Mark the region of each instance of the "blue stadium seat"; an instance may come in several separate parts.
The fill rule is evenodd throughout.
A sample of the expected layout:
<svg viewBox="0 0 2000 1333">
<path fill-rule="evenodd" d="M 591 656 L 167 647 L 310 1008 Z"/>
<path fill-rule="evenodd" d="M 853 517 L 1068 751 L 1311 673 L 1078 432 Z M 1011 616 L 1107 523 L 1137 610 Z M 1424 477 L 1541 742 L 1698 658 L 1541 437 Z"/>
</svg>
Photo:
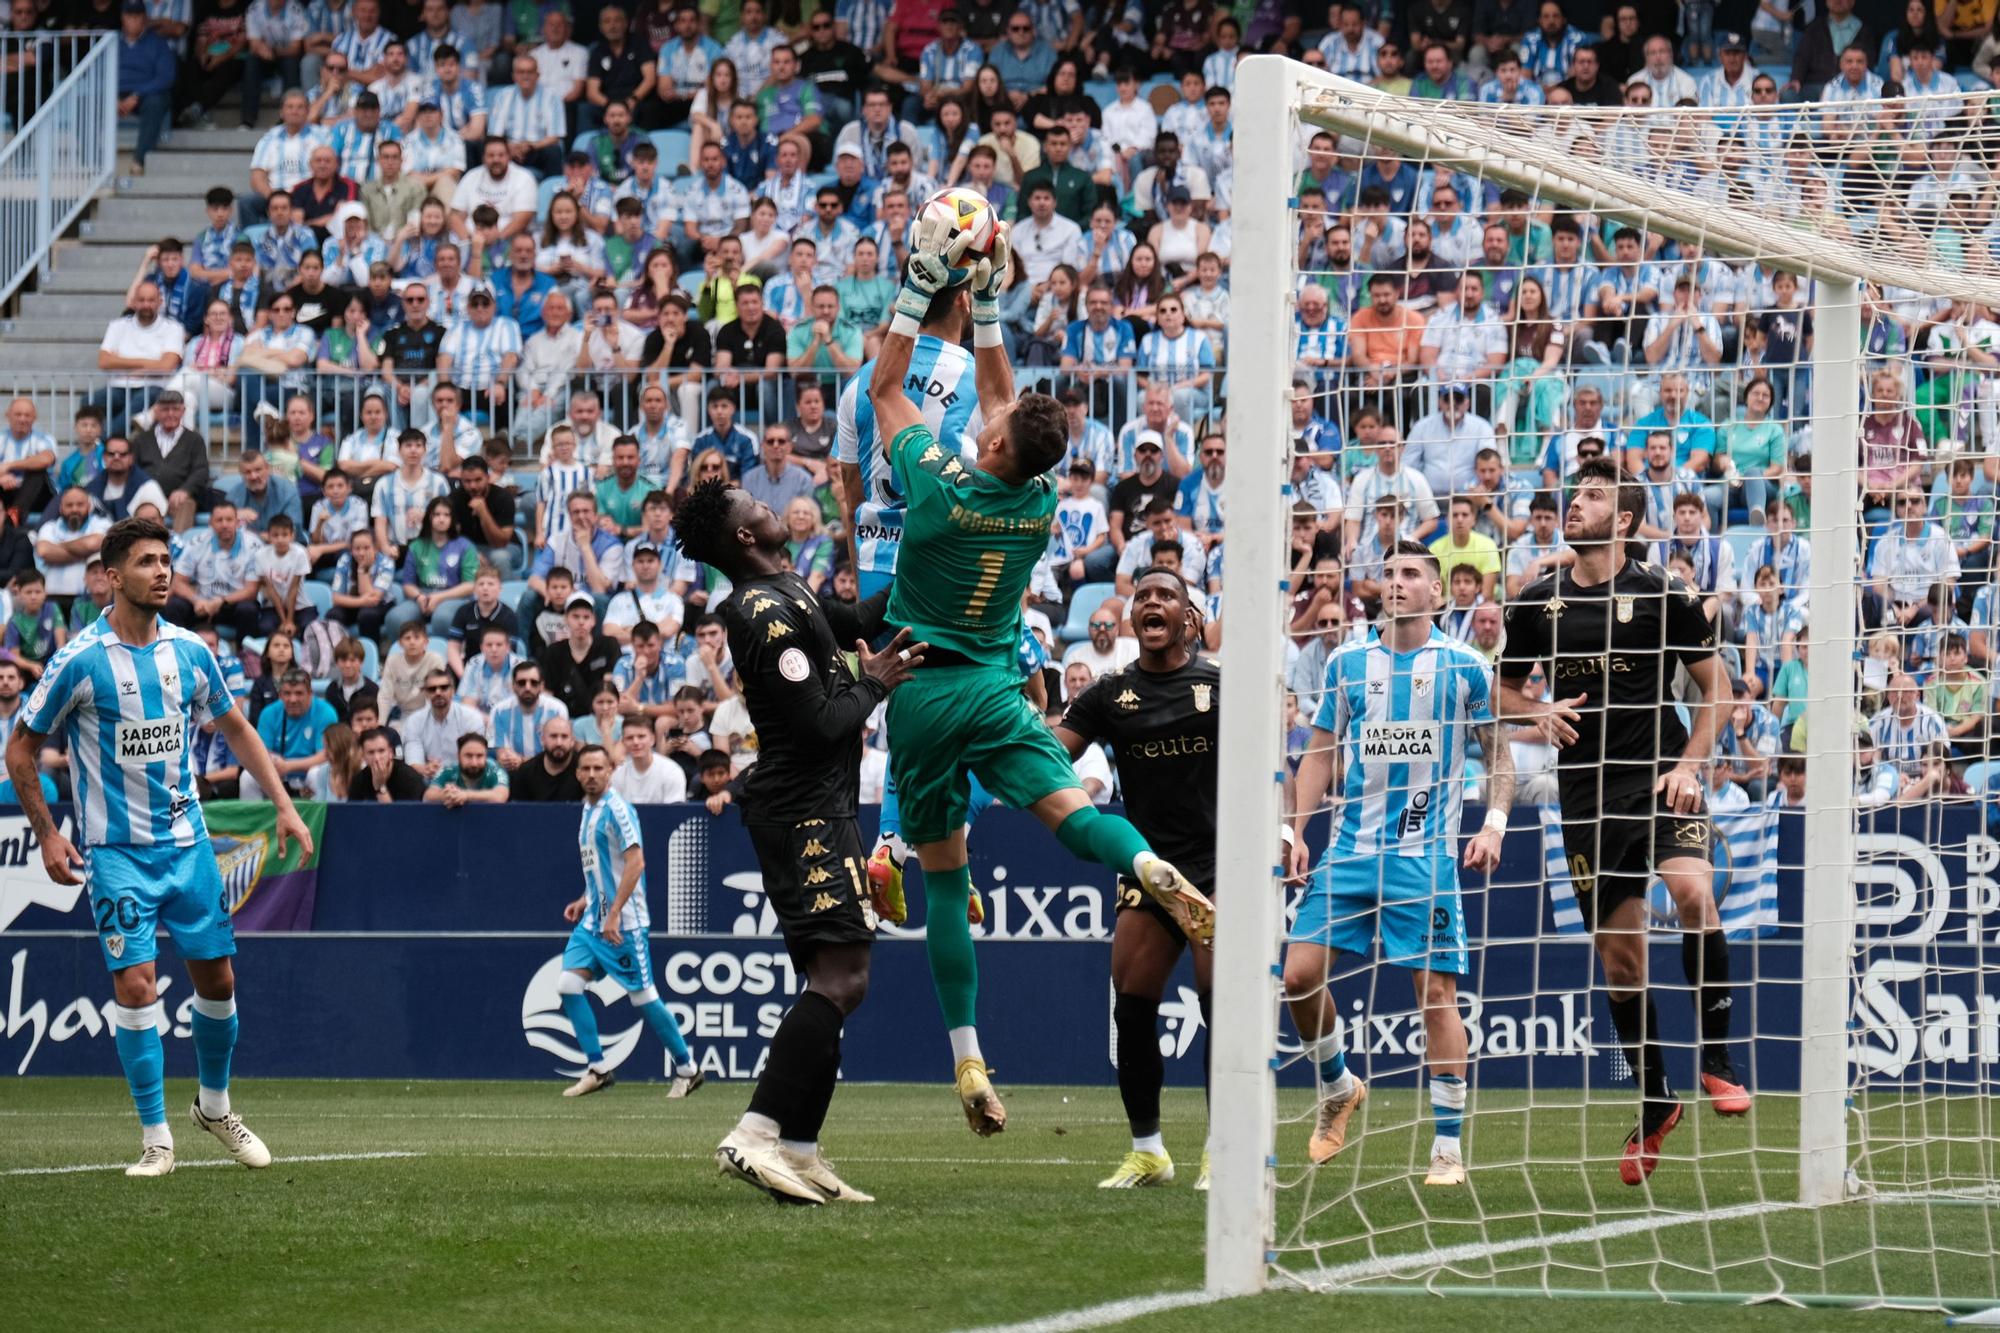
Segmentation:
<svg viewBox="0 0 2000 1333">
<path fill-rule="evenodd" d="M 658 169 L 660 177 L 671 179 L 682 166 L 687 164 L 691 145 L 691 135 L 688 131 L 680 129 L 652 131 L 648 137 L 659 153 Z"/>
<path fill-rule="evenodd" d="M 594 154 L 594 144 L 602 132 L 598 130 L 590 130 L 579 134 L 570 147 L 570 151 Z"/>
<path fill-rule="evenodd" d="M 446 636 L 438 635 L 430 635 L 428 642 L 431 650 L 437 653 L 440 658 L 448 659 L 449 640 Z"/>
<path fill-rule="evenodd" d="M 374 640 L 365 638 L 361 640 L 364 652 L 364 673 L 370 680 L 380 680 L 380 657 L 378 647 Z"/>
<path fill-rule="evenodd" d="M 503 581 L 501 592 L 501 604 L 511 608 L 515 608 L 528 590 L 529 586 L 526 580 Z"/>
<path fill-rule="evenodd" d="M 260 244 L 269 231 L 269 224 L 261 223 L 244 228 L 239 235 L 239 239 L 249 242 L 254 246 Z"/>
<path fill-rule="evenodd" d="M 705 275 L 699 267 L 695 267 L 681 274 L 677 284 L 692 298 L 698 297 Z"/>
<path fill-rule="evenodd" d="M 545 219 L 551 202 L 555 194 L 565 187 L 564 177 L 552 176 L 539 183 L 535 217 L 538 222 Z"/>
<path fill-rule="evenodd" d="M 1115 594 L 1115 585 L 1110 582 L 1081 584 L 1073 591 L 1066 620 L 1058 630 L 1057 637 L 1063 645 L 1085 640 L 1089 637 L 1088 622 L 1091 616 L 1104 602 Z"/>
<path fill-rule="evenodd" d="M 1741 587 L 1747 590 L 1753 587 L 1752 577 L 1756 571 L 1748 566 L 1751 551 L 1766 531 L 1761 527 L 1744 524 L 1738 524 L 1726 530 L 1722 537 L 1732 553 L 1736 577 Z"/>
<path fill-rule="evenodd" d="M 316 610 L 319 615 L 330 615 L 333 609 L 332 593 L 329 585 L 308 580 L 302 582 L 302 595 Z"/>
</svg>

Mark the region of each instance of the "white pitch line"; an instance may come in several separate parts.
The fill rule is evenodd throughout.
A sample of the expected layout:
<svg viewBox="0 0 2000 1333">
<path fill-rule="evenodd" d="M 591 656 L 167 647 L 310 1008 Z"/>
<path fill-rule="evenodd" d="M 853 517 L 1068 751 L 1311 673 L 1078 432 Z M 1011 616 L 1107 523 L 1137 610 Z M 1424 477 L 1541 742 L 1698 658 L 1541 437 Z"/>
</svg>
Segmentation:
<svg viewBox="0 0 2000 1333">
<path fill-rule="evenodd" d="M 374 1151 L 376 1152 L 316 1154 L 273 1158 L 273 1165 L 422 1158 L 428 1155 L 422 1152 L 400 1151 Z M 11 1168 L 0 1173 L 6 1176 L 38 1176 L 123 1171 L 130 1163 L 81 1164 L 60 1166 Z M 176 1162 L 176 1170 L 237 1166 L 235 1161 L 227 1159 L 201 1159 Z"/>
<path fill-rule="evenodd" d="M 1197 1290 L 1165 1293 L 1125 1299 L 1010 1324 L 985 1326 L 968 1333 L 1064 1333 L 1110 1326 L 1148 1315 L 1173 1310 L 1209 1305 L 1225 1298 Z"/>
</svg>

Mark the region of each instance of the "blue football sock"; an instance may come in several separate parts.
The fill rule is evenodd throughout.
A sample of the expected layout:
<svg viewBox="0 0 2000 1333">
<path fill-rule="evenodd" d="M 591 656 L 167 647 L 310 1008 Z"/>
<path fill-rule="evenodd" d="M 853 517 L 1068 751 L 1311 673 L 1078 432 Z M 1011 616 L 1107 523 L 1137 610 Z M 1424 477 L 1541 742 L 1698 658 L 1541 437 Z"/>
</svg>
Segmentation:
<svg viewBox="0 0 2000 1333">
<path fill-rule="evenodd" d="M 892 770 L 886 770 L 878 820 L 878 839 L 892 835 L 900 836 L 900 806 Z"/>
<path fill-rule="evenodd" d="M 571 1024 L 579 1047 L 590 1064 L 594 1066 L 602 1062 L 603 1054 L 597 1023 L 587 993 L 562 993 L 561 998 L 563 1011 Z"/>
<path fill-rule="evenodd" d="M 190 1023 L 198 1070 L 198 1081 L 204 1113 L 211 1115 L 227 1114 L 231 1062 L 240 1029 L 234 999 L 212 1000 L 197 996 L 194 1000 Z"/>
<path fill-rule="evenodd" d="M 162 1043 L 156 1025 L 161 1007 L 156 1003 L 137 1009 L 114 1005 L 114 1040 L 139 1118 L 143 1126 L 162 1125 L 166 1122 L 164 1095 L 164 1056 Z"/>
<path fill-rule="evenodd" d="M 648 1024 L 664 1043 L 677 1068 L 684 1067 L 692 1063 L 690 1050 L 676 1021 L 661 999 L 657 997 L 638 1009 Z"/>
<path fill-rule="evenodd" d="M 1451 1075 L 1435 1075 L 1431 1081 L 1430 1088 L 1435 1131 L 1438 1137 L 1456 1139 L 1461 1136 L 1463 1115 L 1467 1100 L 1467 1088 L 1463 1077 Z"/>
</svg>

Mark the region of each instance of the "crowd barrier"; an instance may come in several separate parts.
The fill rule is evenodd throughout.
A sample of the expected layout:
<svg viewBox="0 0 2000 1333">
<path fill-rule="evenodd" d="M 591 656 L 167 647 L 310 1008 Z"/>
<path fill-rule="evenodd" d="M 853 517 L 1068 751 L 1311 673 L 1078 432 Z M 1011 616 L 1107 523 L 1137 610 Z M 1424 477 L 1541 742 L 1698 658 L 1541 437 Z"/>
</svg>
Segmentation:
<svg viewBox="0 0 2000 1333">
<path fill-rule="evenodd" d="M 329 807 L 316 875 L 284 874 L 285 891 L 307 890 L 309 930 L 238 934 L 243 1029 L 236 1067 L 248 1077 L 425 1078 L 555 1078 L 579 1065 L 555 990 L 566 927 L 559 912 L 578 892 L 575 807 L 393 808 Z M 1853 1050 L 1858 1069 L 1875 1083 L 1974 1090 L 2000 1060 L 2000 995 L 1986 950 L 2000 946 L 2000 844 L 1984 834 L 1979 806 L 1890 811 L 1864 832 Z M 989 1059 L 1015 1082 L 1105 1084 L 1115 1077 L 1108 964 L 1114 900 L 1108 874 L 1070 858 L 1024 814 L 994 809 L 975 831 L 971 867 L 989 910 L 980 946 L 982 1041 Z M 746 1079 L 760 1069 L 777 1021 L 804 983 L 781 944 L 741 823 L 685 805 L 644 807 L 657 982 L 712 1075 Z M 1542 876 L 1541 829 L 1522 811 L 1493 878 L 1466 890 L 1474 969 L 1463 990 L 1479 1081 L 1490 1086 L 1565 1088 L 1620 1085 L 1588 943 L 1558 931 Z M 116 1065 L 108 1021 L 111 992 L 83 893 L 48 883 L 24 819 L 9 810 L 0 816 L 0 1062 L 9 1075 L 111 1074 Z M 1739 1064 L 1755 1088 L 1797 1086 L 1801 820 L 1781 820 L 1778 929 L 1733 946 L 1733 974 L 1746 983 L 1738 1003 Z M 917 922 L 881 933 L 869 1002 L 846 1030 L 844 1077 L 857 1080 L 935 1080 L 949 1062 Z M 1349 964 L 1331 986 L 1347 1041 L 1364 1073 L 1407 1075 L 1421 1057 L 1422 1032 L 1403 973 Z M 1168 987 L 1161 1040 L 1171 1083 L 1198 1083 L 1207 1039 L 1186 961 Z M 608 1053 L 654 1075 L 662 1052 L 613 986 L 599 984 Z M 162 941 L 170 1074 L 192 1075 L 188 987 Z M 268 885 L 257 881 L 263 834 L 242 834 L 223 850 L 224 873 L 242 922 Z M 1659 1005 L 1667 1040 L 1691 1042 L 1689 1004 L 1669 995 Z M 1680 984 L 1678 939 L 1662 931 L 1652 955 L 1655 978 Z"/>
</svg>

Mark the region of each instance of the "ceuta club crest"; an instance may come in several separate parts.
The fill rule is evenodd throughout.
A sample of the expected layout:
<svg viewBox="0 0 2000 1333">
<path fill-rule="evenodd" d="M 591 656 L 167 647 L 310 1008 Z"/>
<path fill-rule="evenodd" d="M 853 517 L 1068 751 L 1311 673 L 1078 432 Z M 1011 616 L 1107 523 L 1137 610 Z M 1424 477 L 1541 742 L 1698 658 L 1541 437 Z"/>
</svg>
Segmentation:
<svg viewBox="0 0 2000 1333">
<path fill-rule="evenodd" d="M 1210 711 L 1213 705 L 1213 686 L 1207 683 L 1197 683 L 1192 686 L 1194 709 L 1199 713 L 1206 713 Z"/>
</svg>

